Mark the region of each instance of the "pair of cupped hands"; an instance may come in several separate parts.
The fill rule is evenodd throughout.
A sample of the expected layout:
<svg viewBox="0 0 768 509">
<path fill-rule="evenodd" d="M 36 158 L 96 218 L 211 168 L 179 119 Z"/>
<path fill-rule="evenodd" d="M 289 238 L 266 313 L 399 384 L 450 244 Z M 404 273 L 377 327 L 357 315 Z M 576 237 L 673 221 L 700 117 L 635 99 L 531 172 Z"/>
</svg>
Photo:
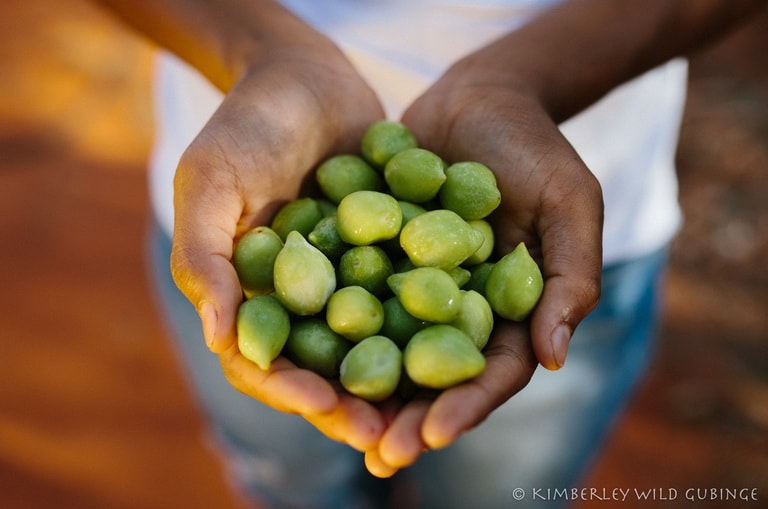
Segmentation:
<svg viewBox="0 0 768 509">
<path fill-rule="evenodd" d="M 327 436 L 363 452 L 367 469 L 375 476 L 386 477 L 415 462 L 424 451 L 446 447 L 485 419 L 496 408 L 526 386 L 538 364 L 553 370 L 563 365 L 571 336 L 578 323 L 593 309 L 600 294 L 602 203 L 600 186 L 565 139 L 535 93 L 500 77 L 484 59 L 465 58 L 455 64 L 406 110 L 401 120 L 415 134 L 420 146 L 432 150 L 449 162 L 477 160 L 494 170 L 502 196 L 501 206 L 492 214 L 499 252 L 508 252 L 523 240 L 540 264 L 545 281 L 543 296 L 529 321 L 518 323 L 499 321 L 486 349 L 487 367 L 479 377 L 440 393 L 423 393 L 408 401 L 389 400 L 376 405 L 350 395 L 337 385 L 280 357 L 265 372 L 239 354 L 234 320 L 243 296 L 231 261 L 235 239 L 255 226 L 269 224 L 278 206 L 300 195 L 320 162 L 335 153 L 357 153 L 363 130 L 385 115 L 375 93 L 340 52 L 331 51 L 321 56 L 303 53 L 277 55 L 243 73 L 179 163 L 175 180 L 175 226 L 171 266 L 176 283 L 198 310 L 208 348 L 218 356 L 227 379 L 238 390 L 278 410 L 302 416 Z"/>
</svg>

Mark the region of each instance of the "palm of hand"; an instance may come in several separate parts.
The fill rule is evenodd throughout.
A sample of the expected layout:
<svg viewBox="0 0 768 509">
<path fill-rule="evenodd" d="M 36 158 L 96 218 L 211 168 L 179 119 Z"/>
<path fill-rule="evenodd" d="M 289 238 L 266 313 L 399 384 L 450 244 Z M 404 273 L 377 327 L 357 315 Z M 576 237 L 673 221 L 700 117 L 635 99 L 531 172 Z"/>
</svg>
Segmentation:
<svg viewBox="0 0 768 509">
<path fill-rule="evenodd" d="M 259 224 L 268 224 L 277 207 L 300 194 L 313 168 L 328 154 L 350 149 L 349 141 L 361 138 L 364 128 L 383 114 L 372 92 L 355 76 L 333 73 L 325 66 L 289 65 L 283 62 L 259 69 L 239 82 L 185 153 L 178 168 L 175 181 L 175 231 L 171 264 L 175 280 L 200 313 L 207 342 L 211 350 L 219 354 L 224 373 L 235 388 L 279 410 L 304 416 L 327 435 L 361 450 L 371 447 L 383 430 L 383 420 L 379 411 L 366 402 L 346 395 L 320 376 L 298 368 L 286 359 L 278 359 L 268 371 L 261 371 L 238 351 L 235 338 L 235 313 L 243 297 L 231 261 L 234 241 L 247 230 Z M 312 79 L 299 79 L 310 74 Z"/>
</svg>

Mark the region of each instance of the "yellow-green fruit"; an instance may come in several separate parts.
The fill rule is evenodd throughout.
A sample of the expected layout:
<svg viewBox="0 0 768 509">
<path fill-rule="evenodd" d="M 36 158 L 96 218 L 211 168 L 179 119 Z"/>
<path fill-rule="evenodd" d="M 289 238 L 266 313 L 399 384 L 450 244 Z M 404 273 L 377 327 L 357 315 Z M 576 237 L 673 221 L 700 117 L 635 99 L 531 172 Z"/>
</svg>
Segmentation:
<svg viewBox="0 0 768 509">
<path fill-rule="evenodd" d="M 432 267 L 421 267 L 402 273 L 395 273 L 386 280 L 388 284 L 408 313 L 421 320 L 436 323 L 449 323 L 455 319 L 461 308 L 461 291 L 453 278 L 445 271 Z"/>
<path fill-rule="evenodd" d="M 358 190 L 369 190 L 378 191 L 383 189 L 384 182 L 380 173 L 372 168 L 365 160 L 358 156 L 350 154 L 340 154 L 327 159 L 317 168 L 316 179 L 323 194 L 334 203 L 338 203 L 347 195 Z"/>
<path fill-rule="evenodd" d="M 405 225 L 409 220 L 427 211 L 420 205 L 409 202 L 398 200 L 402 214 L 402 218 L 401 227 Z M 390 257 L 393 260 L 405 257 L 405 253 L 400 245 L 398 236 L 394 237 L 394 238 L 381 242 L 380 245 Z"/>
<path fill-rule="evenodd" d="M 341 256 L 338 266 L 338 278 L 341 286 L 360 286 L 379 297 L 386 295 L 388 288 L 386 280 L 394 271 L 392 263 L 386 253 L 380 246 L 356 246 L 349 249 Z"/>
<path fill-rule="evenodd" d="M 269 369 L 273 360 L 280 354 L 288 338 L 290 330 L 290 319 L 289 314 L 275 297 L 268 295 L 257 295 L 245 301 L 239 307 L 236 319 L 236 325 L 238 341 L 238 347 L 243 356 L 256 364 L 260 369 L 265 370 Z"/>
<path fill-rule="evenodd" d="M 326 312 L 326 321 L 332 330 L 350 340 L 357 342 L 367 337 L 377 334 L 383 325 L 384 317 L 384 312 L 382 304 L 375 296 L 360 286 L 349 286 L 337 290 L 328 300 Z"/>
<path fill-rule="evenodd" d="M 480 374 L 485 369 L 486 361 L 483 355 L 464 332 L 450 325 L 439 324 L 428 327 L 416 333 L 411 339 L 405 348 L 403 354 L 403 363 L 407 374 L 413 382 L 421 386 L 436 389 L 445 389 L 473 378 Z"/>
<path fill-rule="evenodd" d="M 455 212 L 466 220 L 482 219 L 498 207 L 501 201 L 501 195 L 496 182 L 495 176 L 491 170 L 479 162 L 459 162 L 448 167 L 445 172 L 446 180 L 440 190 L 439 196 L 442 206 Z"/>
<path fill-rule="evenodd" d="M 532 311 L 538 302 L 543 290 L 543 278 L 538 266 L 529 253 L 522 241 L 514 250 L 503 257 L 496 263 L 490 272 L 485 287 L 485 295 L 493 310 L 499 315 L 505 318 L 516 321 L 523 321 Z"/>
<path fill-rule="evenodd" d="M 471 226 L 454 212 L 443 209 L 439 209 L 426 212 L 410 220 L 402 229 L 400 233 L 400 243 L 410 260 L 417 266 L 431 266 L 448 270 L 459 265 L 479 249 L 484 241 L 484 235 L 479 231 Z"/>
<path fill-rule="evenodd" d="M 378 335 L 366 338 L 352 348 L 342 362 L 340 369 L 340 382 L 345 389 L 352 394 L 372 402 L 382 401 L 394 393 L 398 386 L 402 370 L 402 352 L 391 339 Z"/>
<path fill-rule="evenodd" d="M 352 343 L 333 331 L 324 320 L 317 318 L 309 318 L 292 323 L 290 333 L 284 348 L 285 355 L 301 368 L 308 369 L 327 378 L 336 378 L 339 374 L 341 362 L 352 347 Z"/>
<path fill-rule="evenodd" d="M 273 270 L 276 257 L 283 246 L 283 241 L 270 227 L 260 226 L 251 230 L 240 238 L 235 247 L 232 262 L 244 293 L 248 296 L 264 293 L 269 293 L 274 290 Z"/>
<path fill-rule="evenodd" d="M 299 315 L 309 315 L 317 313 L 322 310 L 336 286 L 335 270 L 331 262 L 320 250 L 313 246 L 297 231 L 292 231 L 288 236 L 284 246 L 275 259 L 274 274 L 275 295 L 287 309 Z"/>
<path fill-rule="evenodd" d="M 339 204 L 337 212 L 339 234 L 345 242 L 355 245 L 367 245 L 396 237 L 400 231 L 402 222 L 402 211 L 396 199 L 389 194 L 373 191 L 357 191 L 346 196 Z"/>
<path fill-rule="evenodd" d="M 479 248 L 462 263 L 466 266 L 470 266 L 479 264 L 487 261 L 493 252 L 495 245 L 495 235 L 492 226 L 486 221 L 482 219 L 468 221 L 468 224 L 483 234 L 484 240 Z"/>
<path fill-rule="evenodd" d="M 379 332 L 379 334 L 387 337 L 394 341 L 399 347 L 403 348 L 414 334 L 429 325 L 429 322 L 416 318 L 407 312 L 397 297 L 391 297 L 383 302 L 384 318 L 383 324 Z"/>
<path fill-rule="evenodd" d="M 494 318 L 492 309 L 484 296 L 473 290 L 462 291 L 462 307 L 456 319 L 450 324 L 453 326 L 465 332 L 479 350 L 482 350 L 486 345 L 492 332 L 494 324 Z"/>
<path fill-rule="evenodd" d="M 434 153 L 422 148 L 412 148 L 400 152 L 393 156 L 387 163 L 384 170 L 384 178 L 391 192 L 397 199 L 417 203 L 421 203 L 429 201 L 437 195 L 443 183 L 446 179 L 445 170 L 445 165 L 442 159 Z"/>
<path fill-rule="evenodd" d="M 383 168 L 392 156 L 404 150 L 416 147 L 417 143 L 416 139 L 407 127 L 401 123 L 395 121 L 381 120 L 370 125 L 364 134 L 361 141 L 361 155 L 371 164 L 377 168 Z"/>
</svg>

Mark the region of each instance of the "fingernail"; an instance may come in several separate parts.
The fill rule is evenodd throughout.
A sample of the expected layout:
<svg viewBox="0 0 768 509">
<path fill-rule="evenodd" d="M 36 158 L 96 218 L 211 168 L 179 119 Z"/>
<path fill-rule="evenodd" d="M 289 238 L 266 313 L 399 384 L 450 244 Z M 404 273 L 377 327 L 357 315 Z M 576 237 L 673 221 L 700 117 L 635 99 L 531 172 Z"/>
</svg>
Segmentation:
<svg viewBox="0 0 768 509">
<path fill-rule="evenodd" d="M 217 316 L 216 311 L 213 305 L 207 302 L 202 304 L 199 314 L 201 319 L 203 332 L 206 343 L 209 349 L 212 349 L 215 339 L 215 334 L 217 322 Z"/>
<path fill-rule="evenodd" d="M 558 369 L 564 366 L 570 340 L 571 336 L 571 333 L 568 327 L 564 325 L 559 325 L 554 330 L 550 339 L 552 347 L 553 358 Z"/>
</svg>

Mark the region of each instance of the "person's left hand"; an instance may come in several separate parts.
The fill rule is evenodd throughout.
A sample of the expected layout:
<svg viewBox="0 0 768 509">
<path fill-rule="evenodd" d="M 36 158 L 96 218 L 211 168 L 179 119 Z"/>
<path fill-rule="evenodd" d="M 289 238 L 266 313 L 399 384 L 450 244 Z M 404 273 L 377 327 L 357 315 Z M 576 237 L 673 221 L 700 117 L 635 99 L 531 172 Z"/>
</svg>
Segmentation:
<svg viewBox="0 0 768 509">
<path fill-rule="evenodd" d="M 517 89 L 506 83 L 497 83 L 493 71 L 486 78 L 476 69 L 465 70 L 461 61 L 444 76 L 406 111 L 402 121 L 415 133 L 420 145 L 437 153 L 450 162 L 477 160 L 494 170 L 503 200 L 490 219 L 495 229 L 498 254 L 505 254 L 522 241 L 540 265 L 545 282 L 543 294 L 529 319 L 519 323 L 497 320 L 493 335 L 484 351 L 487 361 L 486 371 L 474 379 L 444 391 L 436 397 L 430 395 L 407 402 L 401 407 L 376 447 L 366 451 L 366 465 L 373 474 L 385 477 L 414 462 L 425 450 L 445 447 L 487 418 L 492 411 L 526 386 L 538 363 L 549 369 L 559 369 L 564 363 L 569 341 L 576 326 L 595 306 L 599 297 L 602 260 L 602 196 L 600 186 L 563 136 L 534 93 L 524 86 Z"/>
</svg>

